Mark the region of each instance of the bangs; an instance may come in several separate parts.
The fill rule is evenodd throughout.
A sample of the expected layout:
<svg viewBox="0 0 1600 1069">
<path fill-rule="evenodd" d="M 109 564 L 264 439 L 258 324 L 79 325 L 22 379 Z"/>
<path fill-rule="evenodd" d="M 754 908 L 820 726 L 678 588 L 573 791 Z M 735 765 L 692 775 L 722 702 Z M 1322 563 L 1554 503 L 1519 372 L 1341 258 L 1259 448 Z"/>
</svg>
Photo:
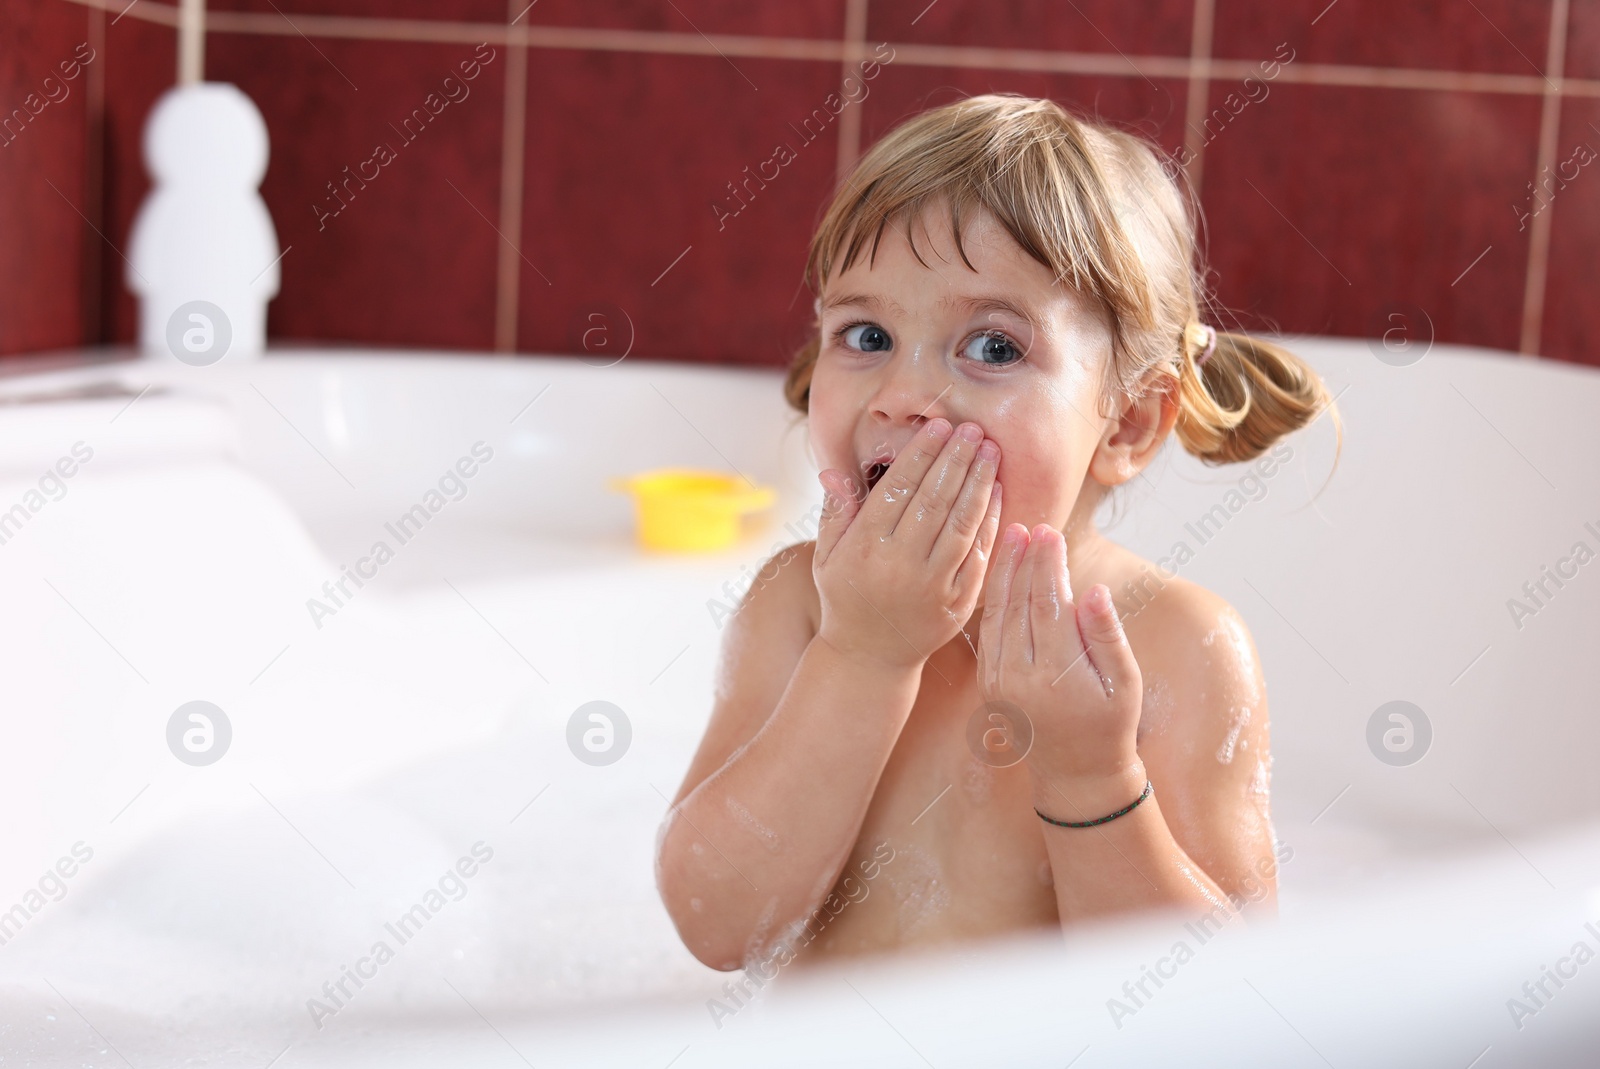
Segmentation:
<svg viewBox="0 0 1600 1069">
<path fill-rule="evenodd" d="M 901 226 L 918 262 L 928 267 L 912 237 L 913 222 L 940 205 L 947 206 L 955 244 L 965 266 L 974 269 L 963 248 L 963 226 L 982 210 L 989 213 L 1021 249 L 1051 272 L 1053 280 L 1096 297 L 1111 311 L 1114 325 L 1147 329 L 1155 320 L 1155 302 L 1144 266 L 1095 157 L 1115 152 L 1114 143 L 1090 144 L 1094 135 L 1053 102 L 989 95 L 913 118 L 890 133 L 867 153 L 848 184 L 836 194 L 810 245 L 805 280 L 818 297 L 829 278 L 848 269 L 863 257 L 872 265 L 886 227 Z"/>
</svg>

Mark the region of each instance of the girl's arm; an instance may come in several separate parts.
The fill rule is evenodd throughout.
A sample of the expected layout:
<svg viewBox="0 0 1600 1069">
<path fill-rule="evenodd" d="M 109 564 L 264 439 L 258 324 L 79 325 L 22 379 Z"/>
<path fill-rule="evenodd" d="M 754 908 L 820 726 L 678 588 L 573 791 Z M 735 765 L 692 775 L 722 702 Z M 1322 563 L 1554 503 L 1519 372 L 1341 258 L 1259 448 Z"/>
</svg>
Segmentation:
<svg viewBox="0 0 1600 1069">
<path fill-rule="evenodd" d="M 1147 778 L 1157 790 L 1133 812 L 1091 829 L 1062 829 L 1040 822 L 1053 867 L 1059 912 L 1064 922 L 1132 908 L 1176 906 L 1203 916 L 1201 923 L 1218 926 L 1234 916 L 1276 912 L 1276 869 L 1267 794 L 1270 763 L 1268 713 L 1258 657 L 1242 620 L 1222 599 L 1198 586 L 1167 584 L 1146 621 L 1179 637 L 1160 662 L 1141 664 L 1143 679 L 1159 677 L 1177 705 L 1138 746 L 1139 761 L 1119 775 L 1044 781 L 1035 776 L 1035 806 L 1056 819 L 1087 820 L 1113 812 L 1138 797 Z M 1214 635 L 1209 647 L 1198 639 Z"/>
<path fill-rule="evenodd" d="M 999 450 L 979 429 L 936 417 L 927 421 L 893 460 L 873 491 L 834 468 L 820 474 L 828 498 L 815 545 L 780 566 L 773 582 L 752 589 L 725 639 L 726 680 L 704 742 L 662 835 L 657 884 L 689 950 L 711 967 L 733 970 L 783 936 L 821 903 L 847 862 L 884 767 L 916 698 L 925 658 L 956 635 L 976 604 L 1000 518 Z"/>
<path fill-rule="evenodd" d="M 1276 869 L 1266 803 L 1267 717 L 1257 658 L 1241 623 L 1222 600 L 1194 586 L 1163 592 L 1161 627 L 1179 638 L 1164 664 L 1151 666 L 1185 705 L 1136 749 L 1135 736 L 1142 699 L 1142 673 L 1111 606 L 1107 588 L 1097 585 L 1072 604 L 1061 535 L 1043 528 L 1003 543 L 986 601 L 983 679 L 990 694 L 1017 703 L 1032 720 L 1035 741 L 1027 757 L 1035 808 L 1052 819 L 1076 822 L 1102 818 L 1138 799 L 1148 778 L 1156 791 L 1129 813 L 1093 827 L 1065 828 L 1041 821 L 1063 927 L 1087 918 L 1142 908 L 1171 907 L 1220 924 L 1256 902 L 1274 908 Z M 1219 623 L 1235 625 L 1228 640 L 1203 649 L 1198 638 Z M 1242 707 L 1252 710 L 1236 728 Z"/>
<path fill-rule="evenodd" d="M 658 879 L 662 896 L 683 940 L 699 960 L 715 969 L 735 969 L 782 934 L 783 926 L 812 912 L 837 880 L 853 848 L 877 783 L 916 697 L 922 666 L 885 664 L 838 651 L 812 632 L 805 604 L 812 563 L 812 546 L 797 547 L 770 582 L 756 584 L 728 625 L 717 699 L 711 725 L 681 788 L 660 845 Z"/>
</svg>

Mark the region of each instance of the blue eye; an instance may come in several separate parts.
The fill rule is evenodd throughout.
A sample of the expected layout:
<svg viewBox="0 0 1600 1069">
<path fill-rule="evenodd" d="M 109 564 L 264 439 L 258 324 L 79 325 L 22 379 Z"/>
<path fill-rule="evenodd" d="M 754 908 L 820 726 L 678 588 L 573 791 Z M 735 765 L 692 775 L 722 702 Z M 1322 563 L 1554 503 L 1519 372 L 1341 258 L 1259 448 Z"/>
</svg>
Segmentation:
<svg viewBox="0 0 1600 1069">
<path fill-rule="evenodd" d="M 974 336 L 968 343 L 964 353 L 976 362 L 989 366 L 1005 366 L 1021 359 L 1024 353 L 1005 334 L 997 332 L 990 332 Z"/>
<path fill-rule="evenodd" d="M 875 324 L 865 323 L 850 324 L 836 332 L 836 336 L 843 339 L 847 346 L 863 352 L 871 352 L 886 351 L 892 347 L 892 343 L 886 332 Z"/>
</svg>

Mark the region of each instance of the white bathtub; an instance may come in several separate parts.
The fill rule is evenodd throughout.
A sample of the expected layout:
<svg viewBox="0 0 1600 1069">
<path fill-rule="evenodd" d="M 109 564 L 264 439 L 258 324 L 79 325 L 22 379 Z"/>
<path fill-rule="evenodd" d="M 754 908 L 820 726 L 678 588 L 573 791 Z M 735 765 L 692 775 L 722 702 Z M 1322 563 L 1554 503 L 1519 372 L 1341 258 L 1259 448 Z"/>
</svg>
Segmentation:
<svg viewBox="0 0 1600 1069">
<path fill-rule="evenodd" d="M 715 614 L 774 548 L 809 537 L 819 488 L 777 374 L 635 362 L 599 369 L 576 360 L 280 350 L 256 365 L 158 366 L 105 354 L 59 354 L 1 380 L 0 415 L 0 516 L 21 502 L 0 546 L 5 745 L 1 747 L 0 960 L 0 1054 L 14 1064 L 407 1065 L 879 1065 L 1578 1066 L 1600 1062 L 1600 965 L 1571 961 L 1576 942 L 1600 952 L 1600 656 L 1600 563 L 1587 563 L 1517 628 L 1506 604 L 1581 541 L 1600 549 L 1600 376 L 1566 366 L 1441 346 L 1410 368 L 1382 364 L 1362 342 L 1300 342 L 1339 396 L 1347 433 L 1339 472 L 1315 504 L 1334 451 L 1327 419 L 1295 437 L 1287 465 L 1230 497 L 1250 468 L 1204 469 L 1175 445 L 1133 489 L 1113 536 L 1153 560 L 1184 539 L 1197 553 L 1181 573 L 1221 593 L 1247 617 L 1270 690 L 1282 921 L 1197 942 L 1178 919 L 1157 916 L 1056 942 L 1022 941 L 779 977 L 719 1027 L 707 1005 L 735 975 L 704 969 L 680 945 L 653 886 L 654 833 L 703 729 L 719 635 Z M 632 547 L 628 502 L 604 488 L 605 477 L 668 464 L 733 469 L 780 489 L 780 505 L 733 550 L 701 558 L 649 557 Z M 631 748 L 609 766 L 580 763 L 566 745 L 569 717 L 595 699 L 616 703 L 631 721 Z M 1420 706 L 1433 728 L 1426 757 L 1403 767 L 1380 762 L 1366 741 L 1373 713 L 1395 699 Z M 168 750 L 168 719 L 196 699 L 223 709 L 233 737 L 222 759 L 196 768 Z M 389 528 L 460 462 L 474 473 L 403 545 Z M 369 581 L 336 603 L 322 588 L 384 540 L 394 552 Z M 1183 941 L 1196 953 L 1135 1007 L 1125 992 Z M 474 847 L 493 856 L 447 884 L 435 911 L 424 896 Z M 63 457 L 74 474 L 27 496 Z M 1209 512 L 1218 526 L 1203 546 L 1191 527 Z M 386 928 L 420 903 L 405 940 Z"/>
</svg>

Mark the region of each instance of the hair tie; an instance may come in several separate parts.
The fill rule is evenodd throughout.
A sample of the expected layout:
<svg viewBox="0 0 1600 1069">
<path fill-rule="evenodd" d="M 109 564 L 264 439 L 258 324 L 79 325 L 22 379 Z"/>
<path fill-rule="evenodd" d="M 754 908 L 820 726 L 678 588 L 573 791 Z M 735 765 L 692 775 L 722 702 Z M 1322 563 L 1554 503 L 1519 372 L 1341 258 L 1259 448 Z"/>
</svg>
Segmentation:
<svg viewBox="0 0 1600 1069">
<path fill-rule="evenodd" d="M 1212 326 L 1208 323 L 1200 323 L 1200 330 L 1205 331 L 1205 346 L 1195 358 L 1195 364 L 1197 368 L 1211 358 L 1211 354 L 1216 351 L 1216 326 Z"/>
</svg>

